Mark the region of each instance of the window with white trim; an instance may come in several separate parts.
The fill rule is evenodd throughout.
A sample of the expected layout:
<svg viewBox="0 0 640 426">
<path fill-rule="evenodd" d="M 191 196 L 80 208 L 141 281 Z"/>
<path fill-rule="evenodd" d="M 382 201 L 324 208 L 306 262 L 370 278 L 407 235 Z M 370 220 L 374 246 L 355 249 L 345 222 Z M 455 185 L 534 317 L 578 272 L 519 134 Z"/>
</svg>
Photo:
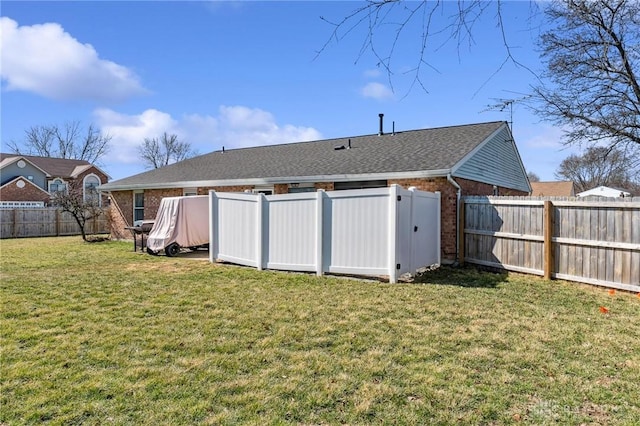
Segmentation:
<svg viewBox="0 0 640 426">
<path fill-rule="evenodd" d="M 100 179 L 95 174 L 90 174 L 84 177 L 83 184 L 83 198 L 85 203 L 90 203 L 96 205 L 101 205 L 101 199 L 100 195 L 97 190 L 97 187 L 101 184 Z"/>
<path fill-rule="evenodd" d="M 265 195 L 270 195 L 274 194 L 274 187 L 272 186 L 256 186 L 252 189 L 251 193 L 261 193 Z"/>
<path fill-rule="evenodd" d="M 61 192 L 66 193 L 67 189 L 67 184 L 60 178 L 56 178 L 48 182 L 48 191 L 50 194 L 54 194 L 58 192 Z"/>
<path fill-rule="evenodd" d="M 313 183 L 290 183 L 288 186 L 288 193 L 316 192 L 315 184 Z"/>
</svg>

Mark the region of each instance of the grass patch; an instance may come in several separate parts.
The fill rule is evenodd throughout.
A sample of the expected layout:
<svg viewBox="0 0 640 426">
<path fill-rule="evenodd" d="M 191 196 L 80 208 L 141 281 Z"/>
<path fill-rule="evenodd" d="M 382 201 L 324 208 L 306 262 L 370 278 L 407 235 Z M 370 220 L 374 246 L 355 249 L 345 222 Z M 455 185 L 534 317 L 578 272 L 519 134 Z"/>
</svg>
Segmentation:
<svg viewBox="0 0 640 426">
<path fill-rule="evenodd" d="M 107 242 L 89 245 L 76 237 L 5 240 L 1 241 L 1 393 L 0 424 L 427 424 L 640 424 L 639 388 L 640 372 L 640 298 L 630 294 L 529 277 L 444 268 L 421 277 L 418 284 L 391 284 L 265 271 L 180 258 L 155 257 L 131 252 L 131 243 Z M 610 309 L 606 315 L 599 311 L 600 305 Z"/>
</svg>

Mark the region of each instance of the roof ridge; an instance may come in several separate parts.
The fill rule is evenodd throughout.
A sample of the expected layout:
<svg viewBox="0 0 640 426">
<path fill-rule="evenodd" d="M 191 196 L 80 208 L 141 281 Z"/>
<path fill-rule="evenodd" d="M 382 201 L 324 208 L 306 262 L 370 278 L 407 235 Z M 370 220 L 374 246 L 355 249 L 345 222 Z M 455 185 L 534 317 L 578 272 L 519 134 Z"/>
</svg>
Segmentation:
<svg viewBox="0 0 640 426">
<path fill-rule="evenodd" d="M 285 146 L 314 143 L 337 141 L 360 138 L 384 136 L 398 134 L 404 134 L 416 132 L 440 130 L 446 129 L 495 124 L 500 123 L 506 123 L 506 121 L 497 120 L 495 121 L 473 123 L 469 123 L 460 125 L 452 125 L 436 127 L 431 127 L 418 129 L 402 130 L 396 130 L 392 132 L 387 132 L 382 135 L 375 133 L 359 135 L 321 139 L 306 141 L 289 142 L 265 145 L 260 145 L 226 149 L 223 151 L 226 152 L 263 148 Z M 206 155 L 222 152 L 223 150 L 219 149 L 203 154 Z"/>
<path fill-rule="evenodd" d="M 56 157 L 48 156 L 50 157 L 44 156 L 32 155 L 28 154 L 6 153 L 0 152 L 0 156 L 8 158 L 19 157 L 23 157 L 29 159 L 57 160 L 60 161 L 69 161 L 82 162 L 86 164 L 93 164 L 88 161 L 83 159 L 65 158 Z"/>
</svg>

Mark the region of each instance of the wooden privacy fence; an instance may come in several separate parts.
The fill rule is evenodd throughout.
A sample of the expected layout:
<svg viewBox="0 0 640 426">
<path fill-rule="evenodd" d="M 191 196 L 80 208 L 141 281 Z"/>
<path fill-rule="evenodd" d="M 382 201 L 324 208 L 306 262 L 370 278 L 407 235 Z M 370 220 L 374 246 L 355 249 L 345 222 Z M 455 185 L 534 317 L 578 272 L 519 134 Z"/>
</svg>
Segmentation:
<svg viewBox="0 0 640 426">
<path fill-rule="evenodd" d="M 440 263 L 440 194 L 413 190 L 405 190 L 396 185 L 387 188 L 274 195 L 225 193 L 210 192 L 210 261 L 222 260 L 258 268 L 301 271 L 314 271 L 318 274 L 333 273 L 372 276 L 387 276 L 392 283 L 405 273 L 413 274 L 420 268 Z"/>
<path fill-rule="evenodd" d="M 463 226 L 461 246 L 462 261 L 493 267 L 527 273 L 638 292 L 640 291 L 640 198 L 628 199 L 574 199 L 519 197 L 464 197 L 462 201 L 460 222 Z"/>
<path fill-rule="evenodd" d="M 40 237 L 49 236 L 60 236 L 81 235 L 80 229 L 72 215 L 68 212 L 64 212 L 56 208 L 45 208 L 5 209 L 0 209 L 0 238 Z M 85 231 L 89 234 L 108 233 L 109 231 L 106 215 L 101 216 L 86 223 Z"/>
</svg>

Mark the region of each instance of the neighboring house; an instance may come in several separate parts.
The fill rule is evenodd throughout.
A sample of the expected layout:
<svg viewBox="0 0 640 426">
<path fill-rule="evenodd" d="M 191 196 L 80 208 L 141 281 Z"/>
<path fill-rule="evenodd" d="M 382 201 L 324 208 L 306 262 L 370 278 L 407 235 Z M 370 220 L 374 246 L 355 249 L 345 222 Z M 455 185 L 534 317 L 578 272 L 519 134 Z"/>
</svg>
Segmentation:
<svg viewBox="0 0 640 426">
<path fill-rule="evenodd" d="M 139 220 L 154 219 L 162 197 L 196 194 L 207 194 L 209 190 L 224 191 L 247 191 L 277 194 L 310 191 L 384 187 L 393 184 L 429 191 L 440 191 L 442 195 L 442 210 L 441 219 L 443 259 L 454 261 L 457 256 L 457 222 L 459 197 L 466 195 L 528 195 L 531 190 L 520 156 L 508 126 L 505 122 L 495 122 L 389 133 L 384 133 L 381 117 L 379 133 L 371 135 L 258 147 L 216 151 L 103 185 L 99 190 L 109 192 L 113 208 L 111 212 L 112 234 L 113 238 L 130 238 L 130 234 L 124 228 Z"/>
<path fill-rule="evenodd" d="M 66 191 L 71 182 L 82 182 L 83 194 L 84 198 L 96 197 L 95 189 L 108 182 L 109 176 L 98 167 L 84 160 L 65 159 L 0 153 L 0 208 L 29 207 L 42 207 L 49 204 L 53 195 L 58 191 Z"/>
<path fill-rule="evenodd" d="M 532 190 L 531 196 L 563 197 L 575 197 L 575 186 L 573 182 L 569 181 L 549 181 L 547 182 L 530 182 Z"/>
<path fill-rule="evenodd" d="M 585 191 L 581 192 L 576 195 L 579 197 L 585 197 L 592 196 L 613 198 L 622 197 L 630 197 L 631 193 L 625 190 L 617 188 L 613 188 L 605 186 L 598 186 L 598 187 Z"/>
</svg>

